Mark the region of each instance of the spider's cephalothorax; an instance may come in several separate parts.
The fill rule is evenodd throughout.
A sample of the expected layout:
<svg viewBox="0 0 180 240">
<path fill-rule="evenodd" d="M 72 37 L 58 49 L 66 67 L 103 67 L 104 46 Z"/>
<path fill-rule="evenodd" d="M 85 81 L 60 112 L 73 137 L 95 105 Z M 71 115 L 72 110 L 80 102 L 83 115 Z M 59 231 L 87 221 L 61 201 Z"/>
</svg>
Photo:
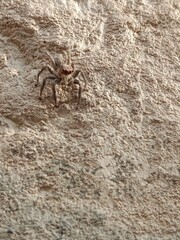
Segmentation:
<svg viewBox="0 0 180 240">
<path fill-rule="evenodd" d="M 44 78 L 41 86 L 39 99 L 41 100 L 42 98 L 42 93 L 47 81 L 47 80 L 51 80 L 52 85 L 53 97 L 55 102 L 55 106 L 58 107 L 58 103 L 56 90 L 56 86 L 58 85 L 62 85 L 73 86 L 75 83 L 79 86 L 77 108 L 78 108 L 80 103 L 82 91 L 83 91 L 85 90 L 87 84 L 86 83 L 86 79 L 82 71 L 76 69 L 75 71 L 74 63 L 71 62 L 70 54 L 68 54 L 68 58 L 67 63 L 65 63 L 59 58 L 54 58 L 48 53 L 49 56 L 51 60 L 52 66 L 48 65 L 44 66 L 38 73 L 36 86 L 37 86 L 39 82 L 39 78 L 41 74 L 44 70 L 48 70 L 50 74 L 50 75 Z M 85 84 L 84 89 L 82 90 L 82 87 L 80 81 L 76 78 L 80 73 L 82 74 Z"/>
</svg>

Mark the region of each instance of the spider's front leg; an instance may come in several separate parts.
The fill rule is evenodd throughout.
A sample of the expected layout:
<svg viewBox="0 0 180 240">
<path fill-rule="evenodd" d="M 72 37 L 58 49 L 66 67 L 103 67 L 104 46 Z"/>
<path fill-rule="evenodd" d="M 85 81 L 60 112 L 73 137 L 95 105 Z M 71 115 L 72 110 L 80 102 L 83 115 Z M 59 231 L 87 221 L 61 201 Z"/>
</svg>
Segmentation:
<svg viewBox="0 0 180 240">
<path fill-rule="evenodd" d="M 84 91 L 86 90 L 87 82 L 86 78 L 84 74 L 81 70 L 75 70 L 72 75 L 72 77 L 75 79 L 80 73 L 82 75 L 84 82 L 85 86 L 84 84 L 83 92 Z"/>
<path fill-rule="evenodd" d="M 56 88 L 57 83 L 55 80 L 52 85 L 53 96 L 55 103 L 54 107 L 55 105 L 55 107 L 59 107 L 59 103 L 58 102 Z"/>
<path fill-rule="evenodd" d="M 54 69 L 56 69 L 56 65 L 55 60 L 52 56 L 47 50 L 46 53 L 48 56 L 51 62 Z"/>
<path fill-rule="evenodd" d="M 48 79 L 49 80 L 55 81 L 56 79 L 56 77 L 54 76 L 49 76 L 45 78 L 44 77 L 41 87 L 40 92 L 39 99 L 42 100 L 42 93 Z"/>
<path fill-rule="evenodd" d="M 77 110 L 79 108 L 80 100 L 81 102 L 82 88 L 79 80 L 76 79 L 75 78 L 73 83 L 79 85 L 78 99 L 77 105 L 76 108 Z"/>
<path fill-rule="evenodd" d="M 39 78 L 43 71 L 48 70 L 50 73 L 51 74 L 55 77 L 58 77 L 57 73 L 55 71 L 51 66 L 48 65 L 43 67 L 42 68 L 38 73 L 37 77 L 37 81 L 35 85 L 37 87 L 39 82 Z"/>
</svg>

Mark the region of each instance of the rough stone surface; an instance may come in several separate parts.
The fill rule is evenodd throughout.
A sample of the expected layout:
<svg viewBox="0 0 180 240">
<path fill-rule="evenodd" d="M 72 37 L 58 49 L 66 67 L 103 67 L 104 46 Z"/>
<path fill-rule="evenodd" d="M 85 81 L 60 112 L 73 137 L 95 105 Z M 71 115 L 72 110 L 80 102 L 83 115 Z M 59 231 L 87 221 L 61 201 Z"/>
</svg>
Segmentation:
<svg viewBox="0 0 180 240">
<path fill-rule="evenodd" d="M 0 0 L 0 7 L 0 171 L 0 239 L 35 240 L 67 240 L 71 239 L 84 240 L 176 240 L 180 239 L 180 4 L 179 0 L 77 0 Z M 59 108 L 54 108 L 50 88 L 45 89 L 43 102 L 38 100 L 39 89 L 34 86 L 38 72 L 43 65 L 48 63 L 46 51 L 54 55 L 64 53 L 70 46 L 73 50 L 73 58 L 77 66 L 83 70 L 88 80 L 88 91 L 84 92 L 79 111 L 75 109 L 76 103 L 73 99 L 61 104 Z"/>
</svg>

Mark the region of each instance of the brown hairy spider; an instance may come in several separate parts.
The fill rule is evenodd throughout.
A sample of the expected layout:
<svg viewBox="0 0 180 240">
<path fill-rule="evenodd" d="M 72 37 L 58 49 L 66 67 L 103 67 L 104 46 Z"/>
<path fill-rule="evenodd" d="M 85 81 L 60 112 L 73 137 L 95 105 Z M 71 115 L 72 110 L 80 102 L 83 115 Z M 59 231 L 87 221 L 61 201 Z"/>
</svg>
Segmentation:
<svg viewBox="0 0 180 240">
<path fill-rule="evenodd" d="M 42 93 L 48 79 L 49 80 L 50 80 L 52 84 L 53 97 L 55 102 L 55 107 L 59 106 L 57 98 L 56 87 L 58 85 L 64 85 L 68 87 L 70 86 L 73 87 L 73 83 L 74 84 L 79 86 L 78 96 L 78 100 L 76 108 L 78 109 L 81 99 L 82 92 L 86 89 L 87 82 L 83 72 L 79 69 L 75 69 L 74 65 L 71 61 L 70 53 L 68 53 L 68 58 L 67 63 L 63 63 L 62 59 L 58 58 L 54 58 L 48 53 L 47 53 L 50 58 L 52 65 L 52 67 L 49 65 L 44 66 L 38 73 L 37 78 L 37 82 L 34 86 L 38 86 L 39 80 L 39 78 L 41 74 L 44 70 L 48 70 L 50 74 L 50 75 L 44 78 L 41 85 L 39 99 L 42 100 Z M 80 82 L 76 77 L 81 73 L 82 76 L 84 80 L 85 85 L 83 90 Z"/>
</svg>

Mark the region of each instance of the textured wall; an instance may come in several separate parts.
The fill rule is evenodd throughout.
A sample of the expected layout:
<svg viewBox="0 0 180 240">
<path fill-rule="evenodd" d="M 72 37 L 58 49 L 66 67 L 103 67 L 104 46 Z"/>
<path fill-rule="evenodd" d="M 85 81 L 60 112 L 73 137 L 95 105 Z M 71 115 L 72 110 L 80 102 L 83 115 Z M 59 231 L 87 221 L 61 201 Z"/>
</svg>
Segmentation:
<svg viewBox="0 0 180 240">
<path fill-rule="evenodd" d="M 10 0 L 6 1 L 0 0 L 0 137 L 0 239 L 45 240 L 75 239 L 80 240 L 119 240 L 123 239 L 154 240 L 161 239 L 165 240 L 180 239 L 180 60 L 180 4 L 178 0 L 124 0 L 120 1 L 110 0 L 48 0 Z M 88 82 L 87 91 L 83 93 L 79 111 L 75 109 L 76 101 L 69 93 L 65 94 L 59 87 L 60 108 L 54 108 L 51 90 L 48 86 L 44 93 L 42 102 L 38 100 L 39 89 L 34 86 L 38 72 L 43 65 L 49 63 L 46 51 L 54 55 L 65 54 L 68 47 L 72 47 L 72 56 L 77 67 L 83 70 Z"/>
</svg>

